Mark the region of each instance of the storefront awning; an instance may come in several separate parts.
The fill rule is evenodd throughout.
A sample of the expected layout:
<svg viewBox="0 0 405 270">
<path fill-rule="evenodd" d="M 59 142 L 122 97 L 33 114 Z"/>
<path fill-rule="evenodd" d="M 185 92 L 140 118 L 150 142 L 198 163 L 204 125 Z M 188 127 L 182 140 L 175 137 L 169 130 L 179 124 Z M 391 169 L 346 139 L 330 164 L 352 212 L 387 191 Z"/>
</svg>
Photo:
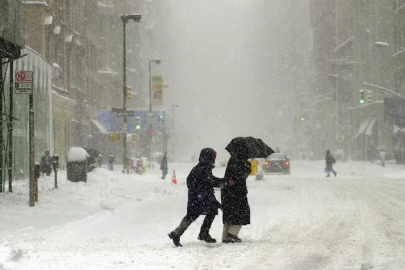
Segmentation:
<svg viewBox="0 0 405 270">
<path fill-rule="evenodd" d="M 101 125 L 99 121 L 97 120 L 92 119 L 91 121 L 97 128 L 100 132 L 102 134 L 108 134 L 108 133 L 105 128 Z"/>
</svg>

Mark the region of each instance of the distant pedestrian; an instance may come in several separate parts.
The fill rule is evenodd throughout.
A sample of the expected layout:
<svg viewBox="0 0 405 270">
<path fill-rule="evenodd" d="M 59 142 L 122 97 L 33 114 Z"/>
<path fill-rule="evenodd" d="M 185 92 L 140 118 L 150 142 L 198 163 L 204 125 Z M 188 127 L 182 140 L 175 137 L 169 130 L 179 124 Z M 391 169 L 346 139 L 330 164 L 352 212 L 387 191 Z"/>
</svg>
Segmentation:
<svg viewBox="0 0 405 270">
<path fill-rule="evenodd" d="M 113 171 L 114 159 L 114 155 L 110 155 L 108 159 L 108 169 L 112 171 Z"/>
<path fill-rule="evenodd" d="M 49 149 L 45 151 L 45 157 L 44 155 L 41 159 L 40 168 L 42 173 L 47 175 L 48 177 L 51 174 L 52 170 L 52 157 L 50 155 Z"/>
<path fill-rule="evenodd" d="M 325 159 L 326 163 L 326 168 L 325 170 L 327 174 L 326 177 L 330 177 L 330 172 L 332 172 L 335 176 L 336 178 L 337 173 L 333 168 L 333 164 L 337 163 L 336 162 L 336 159 L 334 158 L 330 152 L 330 150 L 326 150 L 326 155 Z"/>
<path fill-rule="evenodd" d="M 402 163 L 401 145 L 402 144 L 398 143 L 394 146 L 394 152 L 396 163 L 398 164 Z"/>
<path fill-rule="evenodd" d="M 384 149 L 382 149 L 379 155 L 380 157 L 380 159 L 382 167 L 385 167 L 386 153 Z"/>
<path fill-rule="evenodd" d="M 161 163 L 160 170 L 162 170 L 162 175 L 161 179 L 164 180 L 165 180 L 165 178 L 168 172 L 168 165 L 167 152 L 165 152 L 162 158 Z"/>
<path fill-rule="evenodd" d="M 216 199 L 214 192 L 214 187 L 220 187 L 226 185 L 233 185 L 233 181 L 213 176 L 212 171 L 215 165 L 216 152 L 211 148 L 205 148 L 201 150 L 198 164 L 193 168 L 187 178 L 188 195 L 187 214 L 182 220 L 179 226 L 173 231 L 168 234 L 169 237 L 173 242 L 176 247 L 182 246 L 180 243 L 180 238 L 190 225 L 201 215 L 205 215 L 205 217 L 198 236 L 198 240 L 204 241 L 208 243 L 216 243 L 216 240 L 210 236 L 209 231 L 221 205 Z"/>
</svg>

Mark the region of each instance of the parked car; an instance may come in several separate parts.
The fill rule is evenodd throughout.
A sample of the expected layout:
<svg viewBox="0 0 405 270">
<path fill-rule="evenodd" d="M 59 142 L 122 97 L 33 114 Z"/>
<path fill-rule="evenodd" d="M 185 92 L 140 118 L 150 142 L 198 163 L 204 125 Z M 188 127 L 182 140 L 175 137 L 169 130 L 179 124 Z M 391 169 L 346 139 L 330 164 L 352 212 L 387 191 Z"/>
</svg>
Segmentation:
<svg viewBox="0 0 405 270">
<path fill-rule="evenodd" d="M 290 160 L 285 154 L 279 153 L 273 153 L 273 154 L 267 157 L 264 164 L 263 165 L 263 172 L 267 174 L 272 173 L 280 173 L 289 174 L 290 172 Z"/>
</svg>

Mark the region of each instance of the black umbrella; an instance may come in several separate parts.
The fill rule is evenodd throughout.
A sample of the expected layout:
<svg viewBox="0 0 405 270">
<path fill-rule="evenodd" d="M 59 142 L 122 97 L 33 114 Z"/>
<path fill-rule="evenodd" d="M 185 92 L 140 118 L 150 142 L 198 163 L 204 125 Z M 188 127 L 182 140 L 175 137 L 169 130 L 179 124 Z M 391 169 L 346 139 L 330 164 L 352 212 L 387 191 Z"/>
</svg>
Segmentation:
<svg viewBox="0 0 405 270">
<path fill-rule="evenodd" d="M 245 159 L 252 158 L 265 158 L 275 152 L 260 139 L 255 138 L 251 137 L 235 137 L 225 148 L 232 156 Z"/>
</svg>

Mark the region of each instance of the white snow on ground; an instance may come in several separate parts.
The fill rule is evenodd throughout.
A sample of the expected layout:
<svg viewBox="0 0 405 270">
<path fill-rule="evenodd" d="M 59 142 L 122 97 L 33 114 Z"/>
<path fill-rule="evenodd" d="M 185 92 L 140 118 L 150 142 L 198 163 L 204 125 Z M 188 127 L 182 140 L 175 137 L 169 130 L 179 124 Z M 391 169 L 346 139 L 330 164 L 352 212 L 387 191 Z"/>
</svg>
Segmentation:
<svg viewBox="0 0 405 270">
<path fill-rule="evenodd" d="M 222 214 L 218 215 L 211 230 L 211 235 L 218 240 L 218 244 L 209 244 L 198 241 L 197 237 L 203 218 L 194 222 L 181 238 L 182 248 L 175 248 L 166 234 L 177 226 L 186 212 L 187 192 L 185 180 L 194 164 L 169 164 L 170 170 L 175 169 L 179 183 L 175 185 L 171 184 L 171 172 L 164 181 L 160 179 L 160 171 L 156 168 L 141 176 L 133 174 L 125 175 L 118 170 L 112 172 L 99 168 L 88 174 L 88 183 L 72 183 L 66 180 L 66 171 L 60 171 L 58 177 L 58 190 L 53 189 L 53 177 L 41 178 L 39 186 L 39 201 L 35 207 L 28 207 L 28 181 L 15 181 L 13 193 L 0 194 L 0 269 L 19 269 L 23 270 L 48 269 L 188 269 L 373 269 L 405 269 L 405 167 L 389 163 L 385 168 L 375 164 L 360 162 L 339 162 L 335 167 L 339 176 L 326 178 L 323 172 L 324 161 L 292 161 L 292 175 L 266 175 L 264 180 L 257 182 L 254 176 L 248 178 L 249 198 L 252 214 L 251 225 L 243 227 L 240 234 L 243 243 L 221 244 Z M 224 176 L 224 167 L 214 169 L 215 176 Z"/>
</svg>

